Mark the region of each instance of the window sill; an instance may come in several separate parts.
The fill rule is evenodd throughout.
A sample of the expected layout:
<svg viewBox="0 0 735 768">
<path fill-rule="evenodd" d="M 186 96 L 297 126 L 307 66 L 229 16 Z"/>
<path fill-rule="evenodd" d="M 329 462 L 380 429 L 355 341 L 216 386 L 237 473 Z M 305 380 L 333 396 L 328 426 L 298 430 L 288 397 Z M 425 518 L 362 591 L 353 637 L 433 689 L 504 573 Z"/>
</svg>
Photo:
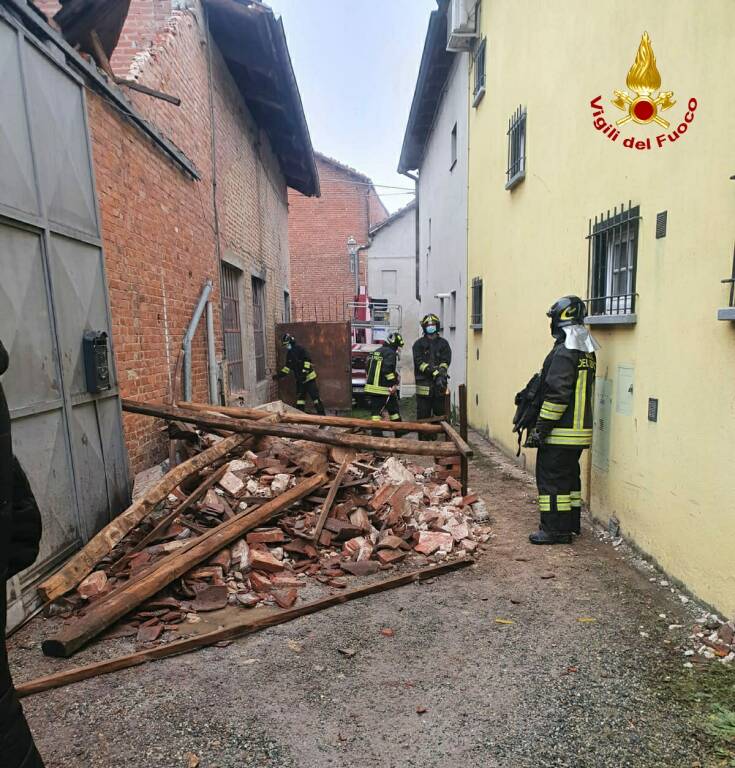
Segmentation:
<svg viewBox="0 0 735 768">
<path fill-rule="evenodd" d="M 478 324 L 476 323 L 470 323 L 470 328 L 477 331 L 482 330 L 483 326 L 482 322 Z"/>
<path fill-rule="evenodd" d="M 456 325 L 450 325 L 448 327 L 450 331 L 456 331 Z"/>
<path fill-rule="evenodd" d="M 614 314 L 587 316 L 584 321 L 586 325 L 596 325 L 600 326 L 607 325 L 635 325 L 637 322 L 637 314 L 633 313 L 628 314 Z"/>
<path fill-rule="evenodd" d="M 525 169 L 517 174 L 508 181 L 505 185 L 505 190 L 511 190 L 521 182 L 525 179 Z"/>
<path fill-rule="evenodd" d="M 472 103 L 472 108 L 476 108 L 484 96 L 486 91 L 484 84 L 474 95 Z"/>
<path fill-rule="evenodd" d="M 721 321 L 735 321 L 735 307 L 728 307 L 726 308 L 722 308 L 718 310 L 717 319 Z"/>
</svg>

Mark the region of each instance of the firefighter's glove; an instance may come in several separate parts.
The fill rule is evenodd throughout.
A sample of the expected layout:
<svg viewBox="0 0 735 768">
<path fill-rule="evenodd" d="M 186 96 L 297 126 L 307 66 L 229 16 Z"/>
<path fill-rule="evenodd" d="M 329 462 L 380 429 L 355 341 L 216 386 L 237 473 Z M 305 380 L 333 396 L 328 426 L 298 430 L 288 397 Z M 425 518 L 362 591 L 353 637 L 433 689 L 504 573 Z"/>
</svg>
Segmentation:
<svg viewBox="0 0 735 768">
<path fill-rule="evenodd" d="M 527 436 L 524 445 L 525 448 L 540 448 L 543 443 L 543 439 L 537 429 L 533 429 Z"/>
<path fill-rule="evenodd" d="M 534 448 L 538 448 L 545 443 L 554 425 L 542 420 L 538 420 L 536 426 L 529 434 L 524 447 Z"/>
<path fill-rule="evenodd" d="M 446 373 L 439 371 L 434 378 L 435 385 L 437 393 L 443 394 L 447 392 L 448 376 Z"/>
</svg>

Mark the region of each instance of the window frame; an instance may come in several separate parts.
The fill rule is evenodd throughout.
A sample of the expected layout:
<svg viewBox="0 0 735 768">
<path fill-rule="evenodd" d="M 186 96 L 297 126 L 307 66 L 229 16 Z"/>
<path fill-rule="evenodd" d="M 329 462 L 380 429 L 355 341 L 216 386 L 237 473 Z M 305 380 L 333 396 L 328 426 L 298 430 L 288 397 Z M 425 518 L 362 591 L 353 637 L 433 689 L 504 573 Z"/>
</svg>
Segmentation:
<svg viewBox="0 0 735 768">
<path fill-rule="evenodd" d="M 623 204 L 606 213 L 589 220 L 588 233 L 588 314 L 586 320 L 587 324 L 634 324 L 637 319 L 636 311 L 637 295 L 636 291 L 640 220 L 640 205 L 635 206 L 629 201 L 627 209 Z M 621 243 L 625 243 L 625 258 L 621 259 Z M 615 283 L 624 274 L 625 285 Z"/>
<path fill-rule="evenodd" d="M 527 110 L 522 104 L 517 109 L 508 121 L 507 139 L 508 145 L 508 154 L 505 190 L 511 190 L 524 180 L 526 175 L 527 153 Z"/>
<path fill-rule="evenodd" d="M 486 91 L 486 43 L 487 39 L 485 35 L 479 42 L 475 50 L 473 60 L 473 94 L 472 107 L 476 108 L 484 96 Z"/>
<path fill-rule="evenodd" d="M 267 360 L 266 351 L 265 310 L 265 291 L 266 285 L 265 280 L 255 275 L 251 275 L 253 331 L 253 357 L 255 364 L 255 379 L 258 384 L 266 380 L 266 364 Z"/>
<path fill-rule="evenodd" d="M 243 271 L 232 265 L 222 260 L 221 265 L 222 295 L 222 326 L 223 340 L 227 370 L 228 388 L 230 392 L 242 392 L 246 390 L 245 379 L 240 300 Z"/>
<path fill-rule="evenodd" d="M 453 289 L 450 293 L 449 323 L 449 330 L 456 330 L 457 299 L 457 291 Z"/>
<path fill-rule="evenodd" d="M 479 277 L 475 277 L 472 281 L 471 286 L 471 300 L 470 327 L 475 330 L 482 330 L 483 326 L 483 279 Z"/>
<path fill-rule="evenodd" d="M 458 157 L 458 147 L 457 145 L 458 137 L 457 133 L 458 127 L 456 120 L 451 131 L 450 141 L 451 145 L 450 150 L 451 153 L 450 158 L 450 165 L 449 169 L 452 172 L 457 163 Z"/>
<path fill-rule="evenodd" d="M 285 323 L 291 323 L 291 299 L 290 292 L 284 288 L 283 295 L 284 302 L 283 321 Z"/>
</svg>

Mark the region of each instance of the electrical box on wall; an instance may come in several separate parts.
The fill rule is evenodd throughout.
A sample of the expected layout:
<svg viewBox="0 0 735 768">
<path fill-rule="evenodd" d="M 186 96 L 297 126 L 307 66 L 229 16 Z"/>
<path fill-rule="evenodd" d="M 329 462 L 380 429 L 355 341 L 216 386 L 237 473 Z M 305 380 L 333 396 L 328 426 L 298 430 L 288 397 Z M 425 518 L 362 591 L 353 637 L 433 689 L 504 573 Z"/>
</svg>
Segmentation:
<svg viewBox="0 0 735 768">
<path fill-rule="evenodd" d="M 627 416 L 632 414 L 633 410 L 634 376 L 634 370 L 633 366 L 625 365 L 619 365 L 617 371 L 616 413 Z"/>
<path fill-rule="evenodd" d="M 595 468 L 608 472 L 609 464 L 610 438 L 613 382 L 609 379 L 597 378 L 596 382 L 594 416 L 593 424 L 592 463 Z"/>
<path fill-rule="evenodd" d="M 108 348 L 108 334 L 104 331 L 86 331 L 83 336 L 83 350 L 87 391 L 94 394 L 111 389 Z"/>
</svg>

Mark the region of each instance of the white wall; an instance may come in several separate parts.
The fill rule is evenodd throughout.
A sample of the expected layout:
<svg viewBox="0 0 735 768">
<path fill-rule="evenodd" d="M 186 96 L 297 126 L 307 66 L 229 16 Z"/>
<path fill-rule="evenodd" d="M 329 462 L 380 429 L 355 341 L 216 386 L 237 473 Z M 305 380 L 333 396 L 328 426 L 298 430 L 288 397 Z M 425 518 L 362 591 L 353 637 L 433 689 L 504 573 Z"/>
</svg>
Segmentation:
<svg viewBox="0 0 735 768">
<path fill-rule="evenodd" d="M 371 298 L 385 299 L 390 303 L 400 304 L 402 308 L 402 321 L 401 332 L 405 340 L 405 346 L 401 353 L 400 370 L 402 396 L 414 395 L 415 387 L 411 346 L 420 333 L 421 308 L 415 296 L 415 210 L 413 206 L 373 233 L 368 251 L 368 285 Z"/>
<path fill-rule="evenodd" d="M 468 68 L 468 54 L 456 54 L 436 115 L 419 171 L 419 232 L 420 250 L 419 283 L 421 298 L 420 316 L 432 311 L 441 317 L 444 337 L 450 342 L 453 355 L 449 381 L 455 405 L 458 385 L 465 382 L 467 346 L 467 246 Z M 457 160 L 452 168 L 451 135 L 455 122 L 457 127 Z M 456 293 L 456 306 L 452 307 L 452 299 L 440 300 L 435 294 Z"/>
</svg>

